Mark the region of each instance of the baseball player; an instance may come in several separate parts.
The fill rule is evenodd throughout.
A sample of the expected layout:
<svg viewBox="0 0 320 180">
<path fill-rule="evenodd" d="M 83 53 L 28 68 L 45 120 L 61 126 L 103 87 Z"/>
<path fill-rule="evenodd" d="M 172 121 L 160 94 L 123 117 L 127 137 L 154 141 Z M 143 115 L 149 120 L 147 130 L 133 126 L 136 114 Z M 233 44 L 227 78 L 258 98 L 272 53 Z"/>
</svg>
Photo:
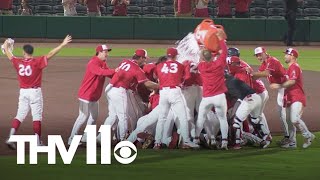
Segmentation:
<svg viewBox="0 0 320 180">
<path fill-rule="evenodd" d="M 273 89 L 278 89 L 285 88 L 284 101 L 284 105 L 287 109 L 290 121 L 288 121 L 290 138 L 288 143 L 283 145 L 282 147 L 289 148 L 296 148 L 296 128 L 300 130 L 305 140 L 302 148 L 307 148 L 311 145 L 312 141 L 315 137 L 308 129 L 304 122 L 301 118 L 303 111 L 303 109 L 306 105 L 306 99 L 303 88 L 302 75 L 302 70 L 297 62 L 298 56 L 298 51 L 292 48 L 288 48 L 285 52 L 285 62 L 290 66 L 286 72 L 287 80 L 281 84 L 273 83 L 269 86 Z"/>
<path fill-rule="evenodd" d="M 35 134 L 38 138 L 38 145 L 41 145 L 40 136 L 41 138 L 41 126 L 43 107 L 43 99 L 41 87 L 42 77 L 42 70 L 48 65 L 48 61 L 53 57 L 65 46 L 72 41 L 72 36 L 67 35 L 61 44 L 55 48 L 50 51 L 47 55 L 39 57 L 33 57 L 33 53 L 34 49 L 33 46 L 28 44 L 23 46 L 23 58 L 19 58 L 15 57 L 9 49 L 8 40 L 5 41 L 4 46 L 4 51 L 8 58 L 12 63 L 17 72 L 20 89 L 18 108 L 17 114 L 12 123 L 12 127 L 10 131 L 9 136 L 14 135 L 17 131 L 20 125 L 24 120 L 31 109 L 33 121 L 33 129 Z M 13 143 L 7 140 L 6 143 L 10 149 L 16 149 L 16 145 Z"/>
<path fill-rule="evenodd" d="M 109 112 L 107 117 L 104 123 L 106 125 L 112 125 L 117 124 L 119 134 L 118 140 L 124 140 L 127 132 L 128 132 L 128 125 L 129 121 L 128 112 L 128 91 L 131 87 L 135 87 L 138 83 L 143 83 L 147 88 L 156 90 L 160 87 L 155 83 L 147 79 L 146 75 L 140 67 L 144 64 L 147 58 L 147 51 L 143 49 L 136 49 L 135 53 L 131 59 L 124 59 L 120 64 L 117 72 L 112 78 L 110 82 L 110 86 L 106 86 L 106 94 L 108 101 L 108 108 Z M 99 142 L 100 140 L 101 134 L 99 134 L 97 138 Z"/>
<path fill-rule="evenodd" d="M 227 92 L 227 88 L 224 81 L 224 70 L 227 64 L 226 62 L 227 54 L 227 48 L 224 37 L 226 37 L 223 30 L 218 30 L 216 35 L 218 37 L 221 49 L 220 56 L 215 60 L 213 60 L 211 52 L 207 50 L 202 50 L 201 54 L 204 61 L 202 61 L 198 64 L 198 68 L 200 73 L 203 85 L 203 97 L 200 104 L 198 118 L 196 125 L 195 136 L 194 142 L 200 143 L 199 136 L 203 128 L 204 123 L 207 119 L 207 113 L 214 107 L 217 116 L 220 122 L 220 127 L 222 138 L 221 148 L 227 150 L 228 140 L 228 126 L 226 114 L 227 114 L 227 103 L 226 99 L 225 92 Z"/>
<path fill-rule="evenodd" d="M 79 89 L 78 97 L 79 101 L 79 113 L 78 117 L 75 122 L 71 133 L 68 141 L 68 145 L 70 145 L 74 136 L 78 134 L 79 130 L 83 124 L 87 121 L 87 125 L 95 124 L 98 117 L 99 109 L 99 105 L 98 100 L 100 99 L 105 81 L 105 76 L 110 78 L 114 75 L 115 71 L 114 69 L 110 69 L 106 63 L 109 53 L 112 49 L 105 45 L 98 45 L 96 48 L 96 55 L 88 62 L 85 74 Z M 86 132 L 84 134 L 81 141 L 86 143 Z"/>
<path fill-rule="evenodd" d="M 266 77 L 270 84 L 274 83 L 281 84 L 285 81 L 285 70 L 282 64 L 274 57 L 270 56 L 267 52 L 265 48 L 261 47 L 257 47 L 254 51 L 254 53 L 257 59 L 261 62 L 261 66 L 259 68 L 259 72 L 253 72 L 252 74 L 254 79 L 257 79 L 262 77 Z M 278 91 L 277 101 L 279 113 L 280 113 L 280 118 L 282 126 L 284 133 L 284 137 L 281 141 L 280 143 L 283 144 L 287 144 L 289 141 L 288 125 L 286 121 L 286 111 L 283 105 L 284 89 L 285 88 L 279 88 Z"/>
<path fill-rule="evenodd" d="M 247 71 L 248 68 L 252 72 L 252 68 L 245 62 L 236 56 L 231 56 L 229 65 L 231 72 L 234 76 L 236 78 L 244 82 L 254 90 L 256 94 L 249 94 L 246 96 L 250 95 L 250 98 L 244 98 L 241 102 L 239 107 L 240 109 L 236 111 L 236 118 L 235 122 L 239 120 L 243 122 L 247 117 L 249 112 L 251 116 L 251 121 L 252 125 L 258 129 L 262 136 L 265 141 L 269 144 L 263 147 L 266 148 L 270 144 L 270 140 L 268 139 L 270 132 L 268 127 L 267 122 L 263 113 L 263 109 L 265 104 L 265 99 L 261 99 L 266 95 L 262 92 L 266 91 L 264 87 L 262 90 L 260 84 L 252 79 L 251 75 Z M 239 146 L 239 141 L 235 143 Z M 262 96 L 258 95 L 262 93 Z"/>
<path fill-rule="evenodd" d="M 190 117 L 188 117 L 187 110 L 186 102 L 180 88 L 184 80 L 190 78 L 190 72 L 185 72 L 185 67 L 176 60 L 178 53 L 177 49 L 172 47 L 167 49 L 167 54 L 168 60 L 157 65 L 156 70 L 156 74 L 159 79 L 160 89 L 160 95 L 159 106 L 160 110 L 159 114 L 159 118 L 156 129 L 155 144 L 154 149 L 159 149 L 161 146 L 164 130 L 164 125 L 167 120 L 167 118 L 170 108 L 171 108 L 174 114 L 178 117 L 180 128 L 180 134 L 182 138 L 181 145 L 182 148 L 199 148 L 199 146 L 191 142 L 189 135 L 188 121 Z"/>
</svg>

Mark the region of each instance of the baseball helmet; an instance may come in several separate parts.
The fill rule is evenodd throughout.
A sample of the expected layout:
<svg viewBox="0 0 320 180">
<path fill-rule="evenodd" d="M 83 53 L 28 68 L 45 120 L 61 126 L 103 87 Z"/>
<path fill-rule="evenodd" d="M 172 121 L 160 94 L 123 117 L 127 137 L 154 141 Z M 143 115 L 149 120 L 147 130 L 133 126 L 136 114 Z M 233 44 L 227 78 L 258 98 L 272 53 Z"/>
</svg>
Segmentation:
<svg viewBox="0 0 320 180">
<path fill-rule="evenodd" d="M 234 47 L 230 47 L 229 49 L 228 47 L 228 55 L 229 57 L 234 56 L 235 56 L 239 57 L 240 55 L 240 50 L 238 48 Z"/>
</svg>

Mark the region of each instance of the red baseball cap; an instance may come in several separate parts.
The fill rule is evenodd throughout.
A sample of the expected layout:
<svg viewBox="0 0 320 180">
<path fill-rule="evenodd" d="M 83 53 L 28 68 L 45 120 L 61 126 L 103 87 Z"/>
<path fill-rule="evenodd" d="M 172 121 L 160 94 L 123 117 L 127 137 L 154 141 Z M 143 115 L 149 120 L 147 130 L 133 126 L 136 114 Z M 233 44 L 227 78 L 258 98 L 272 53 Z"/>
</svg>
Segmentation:
<svg viewBox="0 0 320 180">
<path fill-rule="evenodd" d="M 297 50 L 292 48 L 287 48 L 289 49 L 285 49 L 287 50 L 283 53 L 290 55 L 294 56 L 294 57 L 298 58 L 299 55 Z"/>
<path fill-rule="evenodd" d="M 110 51 L 113 50 L 106 45 L 98 45 L 96 48 L 96 52 L 106 51 Z"/>
<path fill-rule="evenodd" d="M 178 52 L 176 48 L 172 47 L 171 47 L 167 49 L 167 56 L 169 56 L 174 57 L 178 55 Z"/>
<path fill-rule="evenodd" d="M 145 58 L 148 58 L 147 53 L 148 52 L 144 49 L 138 49 L 135 51 L 135 55 Z"/>
<path fill-rule="evenodd" d="M 256 55 L 262 53 L 266 53 L 266 49 L 263 47 L 257 47 L 258 48 L 255 48 L 254 53 L 255 57 Z"/>
</svg>

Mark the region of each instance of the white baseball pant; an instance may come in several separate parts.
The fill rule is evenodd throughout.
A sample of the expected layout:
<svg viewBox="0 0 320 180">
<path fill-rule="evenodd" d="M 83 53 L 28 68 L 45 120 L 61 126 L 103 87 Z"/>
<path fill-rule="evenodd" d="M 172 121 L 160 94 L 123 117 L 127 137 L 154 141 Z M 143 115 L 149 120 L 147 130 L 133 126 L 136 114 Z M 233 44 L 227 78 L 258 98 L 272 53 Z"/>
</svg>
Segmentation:
<svg viewBox="0 0 320 180">
<path fill-rule="evenodd" d="M 199 114 L 199 107 L 201 102 L 202 96 L 202 87 L 197 85 L 193 85 L 191 86 L 185 87 L 182 91 L 183 94 L 185 98 L 187 106 L 189 111 L 188 111 L 190 119 L 188 125 L 189 123 L 189 131 L 193 139 L 195 136 L 195 122 L 196 120 L 194 116 L 194 110 L 196 110 Z"/>
<path fill-rule="evenodd" d="M 311 133 L 304 122 L 301 118 L 301 117 L 303 113 L 303 104 L 300 102 L 294 102 L 291 106 L 286 108 L 287 112 L 287 113 L 289 116 L 288 120 L 289 134 L 289 138 L 291 142 L 296 142 L 296 129 L 298 128 L 301 132 L 303 137 L 305 138 L 309 138 L 311 135 Z"/>
<path fill-rule="evenodd" d="M 222 137 L 222 139 L 227 139 L 228 137 L 228 128 L 227 115 L 226 117 L 227 111 L 227 104 L 226 97 L 224 93 L 218 95 L 210 97 L 203 97 L 200 104 L 198 118 L 196 125 L 196 133 L 194 137 L 199 138 L 201 132 L 204 127 L 204 124 L 207 119 L 207 114 L 211 111 L 212 107 L 215 107 L 216 115 L 219 120 Z"/>
<path fill-rule="evenodd" d="M 109 125 L 113 126 L 116 122 L 118 124 L 119 140 L 124 140 L 126 134 L 128 130 L 128 98 L 127 91 L 126 89 L 121 87 L 117 88 L 118 87 L 111 87 L 110 90 L 108 85 L 106 88 L 106 94 L 108 102 L 108 116 L 105 121 L 103 125 Z M 99 139 L 100 137 L 100 132 L 97 138 Z"/>
<path fill-rule="evenodd" d="M 96 101 L 92 102 L 81 99 L 79 99 L 79 114 L 75 122 L 69 138 L 68 143 L 70 145 L 74 136 L 78 134 L 80 129 L 85 122 L 87 121 L 87 125 L 91 125 L 96 124 L 99 112 L 99 105 L 98 101 Z M 84 133 L 84 134 L 81 141 L 86 142 L 86 133 Z"/>
<path fill-rule="evenodd" d="M 189 120 L 189 116 L 187 112 L 187 107 L 185 99 L 179 87 L 174 88 L 170 88 L 164 87 L 160 92 L 160 98 L 159 103 L 160 109 L 159 116 L 159 120 L 157 124 L 156 131 L 155 139 L 155 143 L 162 143 L 161 141 L 163 137 L 164 129 L 164 125 L 167 119 L 170 108 L 171 108 L 174 114 L 178 117 L 180 128 L 180 134 L 182 138 L 183 142 L 190 142 L 188 122 Z"/>
<path fill-rule="evenodd" d="M 277 101 L 278 109 L 280 117 L 281 125 L 284 132 L 284 136 L 289 136 L 288 125 L 286 117 L 286 108 L 284 108 L 284 98 L 283 100 L 284 96 L 284 93 L 285 89 L 283 88 L 279 89 L 278 90 Z"/>
<path fill-rule="evenodd" d="M 31 110 L 33 121 L 42 121 L 43 105 L 43 99 L 42 92 L 41 88 L 35 88 L 23 89 L 21 88 L 20 90 L 18 106 L 17 114 L 15 118 L 21 122 L 23 122 L 28 114 L 30 110 Z"/>
</svg>

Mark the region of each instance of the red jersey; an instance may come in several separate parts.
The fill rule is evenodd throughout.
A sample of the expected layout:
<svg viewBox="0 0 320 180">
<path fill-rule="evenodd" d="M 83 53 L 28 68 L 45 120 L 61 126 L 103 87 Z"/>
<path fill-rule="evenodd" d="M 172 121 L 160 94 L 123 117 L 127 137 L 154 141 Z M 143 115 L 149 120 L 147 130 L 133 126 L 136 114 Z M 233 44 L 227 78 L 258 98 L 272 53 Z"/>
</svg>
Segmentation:
<svg viewBox="0 0 320 180">
<path fill-rule="evenodd" d="M 135 60 L 132 60 L 124 59 L 118 68 L 118 72 L 114 75 L 110 82 L 113 86 L 114 87 L 122 87 L 126 89 L 132 89 L 132 87 L 138 87 L 136 86 L 140 83 L 142 83 L 148 80 L 145 74 L 141 68 L 139 66 Z"/>
<path fill-rule="evenodd" d="M 143 67 L 143 71 L 145 72 L 147 78 L 152 81 L 155 82 L 156 82 L 156 80 L 154 76 L 154 75 L 156 68 L 156 64 L 152 63 L 147 63 L 149 64 L 145 64 Z"/>
<path fill-rule="evenodd" d="M 257 80 L 253 80 L 252 83 L 252 88 L 257 92 L 255 93 L 260 94 L 266 90 L 264 83 L 260 80 L 259 79 Z"/>
<path fill-rule="evenodd" d="M 113 14 L 115 16 L 127 16 L 127 5 L 124 3 L 119 3 L 119 1 L 116 1 L 114 5 L 114 9 Z"/>
<path fill-rule="evenodd" d="M 99 3 L 98 0 L 87 0 L 87 6 L 88 12 L 99 12 L 100 11 L 99 7 Z"/>
<path fill-rule="evenodd" d="M 248 12 L 248 9 L 252 1 L 253 0 L 236 0 L 235 3 L 235 8 L 236 12 L 242 12 L 240 13 L 244 12 Z"/>
<path fill-rule="evenodd" d="M 187 68 L 184 70 L 189 71 L 190 71 L 190 78 L 186 79 L 184 82 L 184 86 L 190 86 L 195 85 L 202 86 L 202 82 L 200 74 L 198 70 L 198 68 L 195 63 L 192 62 L 184 67 Z"/>
<path fill-rule="evenodd" d="M 176 0 L 176 8 L 175 6 L 176 12 L 178 12 L 180 14 L 184 14 L 192 12 L 192 0 Z"/>
<path fill-rule="evenodd" d="M 227 52 L 227 47 L 224 41 L 224 40 L 219 41 L 222 52 L 222 54 L 216 59 L 218 60 L 208 62 L 202 61 L 199 63 L 198 67 L 201 77 L 203 85 L 203 97 L 206 97 L 213 96 L 227 92 L 227 88 L 225 84 L 224 70 L 227 64 L 226 62 Z"/>
<path fill-rule="evenodd" d="M 157 105 L 158 107 L 160 95 L 158 94 L 160 93 L 156 93 L 154 94 L 149 97 L 149 101 L 151 105 L 151 110 L 153 110 Z"/>
<path fill-rule="evenodd" d="M 36 88 L 41 87 L 42 77 L 42 70 L 47 66 L 48 62 L 46 56 L 41 57 L 24 59 L 15 57 L 12 58 L 11 61 L 13 65 L 17 72 L 19 84 L 20 84 L 20 88 L 26 88 L 24 89 L 31 88 Z"/>
<path fill-rule="evenodd" d="M 270 84 L 273 83 L 281 84 L 286 81 L 285 77 L 285 73 L 286 73 L 285 69 L 281 63 L 275 58 L 270 56 L 269 58 L 262 62 L 262 63 L 259 69 L 259 71 L 263 71 L 267 70 L 271 73 L 270 74 L 267 78 Z"/>
<path fill-rule="evenodd" d="M 113 69 L 109 69 L 105 61 L 100 60 L 97 56 L 95 56 L 88 62 L 85 74 L 79 89 L 78 96 L 81 99 L 89 101 L 98 101 L 100 98 L 102 93 L 106 75 L 108 78 L 111 78 L 115 72 Z"/>
<path fill-rule="evenodd" d="M 292 86 L 290 87 L 285 89 L 284 98 L 285 101 L 284 106 L 287 107 L 291 106 L 294 102 L 300 102 L 304 105 L 302 106 L 306 106 L 306 99 L 303 88 L 303 84 L 302 71 L 300 67 L 297 63 L 294 63 L 290 65 L 286 73 L 288 80 L 294 80 L 297 82 Z"/>
<path fill-rule="evenodd" d="M 218 16 L 231 16 L 231 0 L 217 0 L 217 5 L 216 5 L 218 8 L 218 13 L 217 11 Z"/>
<path fill-rule="evenodd" d="M 190 76 L 190 72 L 188 73 L 186 73 L 184 65 L 176 61 L 171 60 L 167 60 L 167 61 L 160 63 L 157 65 L 156 70 L 155 72 L 159 80 L 160 89 L 164 87 L 174 87 L 181 86 L 184 80 L 184 79 L 188 79 Z"/>
<path fill-rule="evenodd" d="M 13 1 L 14 0 L 1 0 L 0 3 L 0 10 L 11 10 L 12 9 Z"/>
</svg>

